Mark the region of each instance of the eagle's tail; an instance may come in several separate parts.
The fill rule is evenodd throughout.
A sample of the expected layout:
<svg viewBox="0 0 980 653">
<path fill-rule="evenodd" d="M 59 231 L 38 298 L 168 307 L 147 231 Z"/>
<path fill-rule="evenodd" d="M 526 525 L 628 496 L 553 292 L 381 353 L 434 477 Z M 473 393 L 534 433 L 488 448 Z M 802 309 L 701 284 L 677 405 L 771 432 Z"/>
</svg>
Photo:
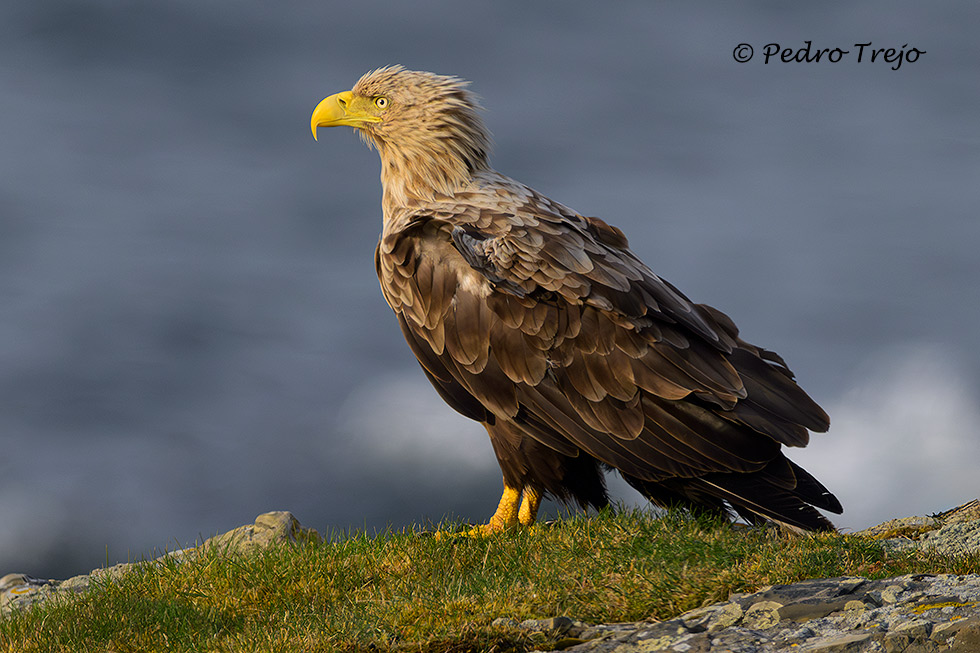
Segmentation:
<svg viewBox="0 0 980 653">
<path fill-rule="evenodd" d="M 839 500 L 807 471 L 780 455 L 761 470 L 745 473 L 714 473 L 695 478 L 676 478 L 663 481 L 648 481 L 624 475 L 625 480 L 656 504 L 663 506 L 681 506 L 700 512 L 720 513 L 730 515 L 733 511 L 751 523 L 771 521 L 804 531 L 834 531 L 834 525 L 814 508 L 820 508 L 836 514 L 843 513 Z"/>
</svg>

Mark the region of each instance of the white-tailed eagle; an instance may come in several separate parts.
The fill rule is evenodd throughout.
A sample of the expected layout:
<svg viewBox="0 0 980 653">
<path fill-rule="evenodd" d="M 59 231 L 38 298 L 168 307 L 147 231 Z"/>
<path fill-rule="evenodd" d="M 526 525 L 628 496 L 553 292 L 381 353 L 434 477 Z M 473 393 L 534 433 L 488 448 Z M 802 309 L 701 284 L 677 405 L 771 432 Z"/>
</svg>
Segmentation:
<svg viewBox="0 0 980 653">
<path fill-rule="evenodd" d="M 475 98 L 461 79 L 391 66 L 366 74 L 349 90 L 323 99 L 312 114 L 311 127 L 352 126 L 381 156 L 383 227 L 375 259 L 382 290 L 423 370 L 442 398 L 460 414 L 484 424 L 503 473 L 504 491 L 497 509 L 482 532 L 534 522 L 542 495 L 601 509 L 608 502 L 603 473 L 612 467 L 655 504 L 737 514 L 753 522 L 771 520 L 801 529 L 822 530 L 834 528 L 814 507 L 840 514 L 841 504 L 819 481 L 784 456 L 782 446 L 805 446 L 811 431 L 827 431 L 830 418 L 799 386 L 781 356 L 743 341 L 731 319 L 717 309 L 693 302 L 644 264 L 629 248 L 624 233 L 595 217 L 586 217 L 491 169 L 488 160 L 490 141 Z"/>
</svg>

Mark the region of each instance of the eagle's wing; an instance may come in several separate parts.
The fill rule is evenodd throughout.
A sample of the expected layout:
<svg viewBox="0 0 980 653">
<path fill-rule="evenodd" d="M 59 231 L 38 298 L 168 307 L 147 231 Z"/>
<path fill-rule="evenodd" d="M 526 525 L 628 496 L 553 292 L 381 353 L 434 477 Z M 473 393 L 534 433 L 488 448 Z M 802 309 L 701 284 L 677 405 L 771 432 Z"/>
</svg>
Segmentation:
<svg viewBox="0 0 980 653">
<path fill-rule="evenodd" d="M 720 472 L 756 472 L 780 458 L 780 443 L 799 446 L 807 443 L 807 430 L 826 431 L 829 417 L 794 383 L 792 373 L 778 356 L 742 341 L 732 321 L 717 309 L 693 303 L 634 256 L 621 232 L 598 219 L 583 217 L 524 188 L 518 202 L 505 203 L 503 211 L 471 203 L 442 207 L 401 220 L 402 228 L 383 234 L 375 256 L 385 298 L 398 315 L 405 336 L 433 384 L 456 410 L 479 421 L 508 420 L 553 449 L 567 453 L 579 449 L 641 481 L 699 477 Z M 792 485 L 793 470 L 779 469 L 777 475 L 788 474 Z"/>
</svg>

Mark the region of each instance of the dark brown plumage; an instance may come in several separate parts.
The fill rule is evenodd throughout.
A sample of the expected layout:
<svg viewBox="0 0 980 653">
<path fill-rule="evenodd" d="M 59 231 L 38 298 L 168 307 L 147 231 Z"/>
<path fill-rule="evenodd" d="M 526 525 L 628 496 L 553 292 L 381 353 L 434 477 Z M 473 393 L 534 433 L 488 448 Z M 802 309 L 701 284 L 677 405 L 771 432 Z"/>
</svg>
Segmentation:
<svg viewBox="0 0 980 653">
<path fill-rule="evenodd" d="M 488 165 L 489 136 L 477 113 L 478 105 L 462 80 L 395 67 L 367 73 L 351 90 L 325 99 L 315 110 L 310 127 L 351 125 L 381 154 L 384 222 L 375 262 L 382 289 L 427 377 L 450 407 L 486 426 L 504 477 L 505 493 L 486 530 L 533 522 L 542 494 L 598 508 L 608 504 L 603 473 L 612 467 L 654 503 L 736 513 L 751 521 L 771 520 L 805 530 L 834 528 L 813 506 L 840 514 L 841 504 L 818 481 L 783 455 L 782 446 L 806 446 L 810 431 L 827 431 L 829 417 L 793 380 L 793 375 L 780 356 L 741 340 L 733 322 L 719 310 L 692 302 L 633 255 L 623 234 L 600 219 L 583 216 L 492 170 Z"/>
</svg>

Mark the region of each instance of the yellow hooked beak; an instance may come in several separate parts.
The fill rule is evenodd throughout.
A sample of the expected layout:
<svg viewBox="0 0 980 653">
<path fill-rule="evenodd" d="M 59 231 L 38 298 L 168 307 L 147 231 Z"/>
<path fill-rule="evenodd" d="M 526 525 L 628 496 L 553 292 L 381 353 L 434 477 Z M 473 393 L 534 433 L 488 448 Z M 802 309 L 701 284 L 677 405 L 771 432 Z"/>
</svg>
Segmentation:
<svg viewBox="0 0 980 653">
<path fill-rule="evenodd" d="M 317 135 L 317 127 L 326 127 L 343 126 L 360 127 L 367 123 L 374 123 L 382 121 L 380 117 L 354 107 L 355 98 L 351 91 L 345 91 L 328 97 L 321 101 L 316 107 L 311 118 L 311 130 L 316 141 Z"/>
</svg>

